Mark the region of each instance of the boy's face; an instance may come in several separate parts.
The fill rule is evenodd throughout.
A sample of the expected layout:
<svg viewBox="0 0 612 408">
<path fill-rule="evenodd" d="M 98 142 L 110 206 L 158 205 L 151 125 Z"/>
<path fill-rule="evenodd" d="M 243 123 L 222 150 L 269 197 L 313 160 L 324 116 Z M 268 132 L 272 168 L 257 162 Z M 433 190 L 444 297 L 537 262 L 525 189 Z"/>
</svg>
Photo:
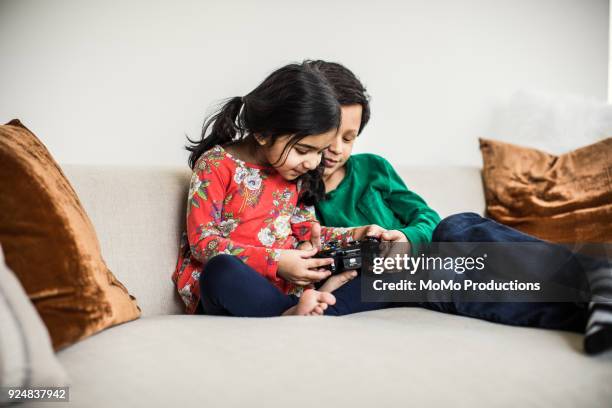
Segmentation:
<svg viewBox="0 0 612 408">
<path fill-rule="evenodd" d="M 323 157 L 324 173 L 324 177 L 328 177 L 343 167 L 350 156 L 352 152 L 354 143 L 357 137 L 361 123 L 362 107 L 359 103 L 352 105 L 344 105 L 341 107 L 342 117 L 340 127 L 334 138 L 333 138 L 329 147 L 324 153 Z"/>
</svg>

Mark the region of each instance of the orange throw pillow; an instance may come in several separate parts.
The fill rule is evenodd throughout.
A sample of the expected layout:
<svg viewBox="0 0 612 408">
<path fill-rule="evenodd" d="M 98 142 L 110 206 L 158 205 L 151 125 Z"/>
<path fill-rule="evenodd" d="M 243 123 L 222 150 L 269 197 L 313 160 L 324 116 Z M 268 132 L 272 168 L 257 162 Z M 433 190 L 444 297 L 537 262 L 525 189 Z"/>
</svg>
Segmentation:
<svg viewBox="0 0 612 408">
<path fill-rule="evenodd" d="M 612 137 L 591 145 L 557 156 L 533 149 L 492 140 L 480 139 L 480 147 L 483 159 L 483 175 L 487 216 L 499 222 L 544 240 L 561 243 L 612 243 Z"/>
<path fill-rule="evenodd" d="M 138 318 L 141 313 L 135 299 L 108 269 L 101 255 L 96 233 L 75 192 L 58 165 L 38 138 L 16 119 L 0 127 L 0 242 L 4 250 L 7 265 L 14 271 L 48 329 L 55 351 L 111 326 Z"/>
</svg>

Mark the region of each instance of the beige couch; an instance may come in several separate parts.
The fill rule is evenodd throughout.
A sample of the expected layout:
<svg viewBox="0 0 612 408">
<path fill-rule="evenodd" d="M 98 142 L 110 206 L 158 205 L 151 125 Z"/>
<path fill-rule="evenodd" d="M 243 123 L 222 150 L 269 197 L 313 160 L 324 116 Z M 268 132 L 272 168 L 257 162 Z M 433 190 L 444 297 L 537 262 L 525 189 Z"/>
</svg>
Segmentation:
<svg viewBox="0 0 612 408">
<path fill-rule="evenodd" d="M 72 379 L 70 407 L 283 407 L 345 406 L 350 407 L 412 406 L 463 407 L 612 407 L 612 353 L 590 358 L 582 353 L 582 336 L 564 332 L 512 327 L 414 308 L 397 308 L 339 317 L 285 317 L 258 319 L 182 315 L 182 305 L 170 279 L 176 260 L 178 239 L 182 226 L 189 171 L 179 168 L 160 168 L 64 166 L 66 174 L 75 187 L 98 232 L 104 257 L 112 270 L 136 298 L 143 311 L 142 318 L 101 332 L 57 353 Z M 410 188 L 422 195 L 443 216 L 462 211 L 483 212 L 484 201 L 478 168 L 408 168 L 399 170 Z M 35 403 L 30 406 L 60 407 L 58 403 Z"/>
</svg>

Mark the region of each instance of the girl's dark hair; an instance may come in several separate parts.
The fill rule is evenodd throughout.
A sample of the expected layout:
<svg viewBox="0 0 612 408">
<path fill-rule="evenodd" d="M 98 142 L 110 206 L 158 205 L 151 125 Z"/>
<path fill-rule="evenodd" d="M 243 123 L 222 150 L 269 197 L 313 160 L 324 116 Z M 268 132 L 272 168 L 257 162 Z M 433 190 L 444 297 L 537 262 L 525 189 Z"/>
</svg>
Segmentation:
<svg viewBox="0 0 612 408">
<path fill-rule="evenodd" d="M 285 162 L 289 149 L 306 136 L 324 133 L 339 127 L 341 115 L 340 106 L 333 88 L 326 77 L 316 67 L 305 62 L 301 64 L 291 64 L 274 71 L 260 85 L 243 97 L 235 97 L 228 99 L 218 112 L 205 120 L 200 140 L 187 139 L 192 144 L 185 147 L 190 151 L 189 165 L 194 170 L 198 158 L 206 151 L 217 145 L 221 145 L 240 140 L 250 134 L 258 133 L 270 138 L 273 144 L 280 135 L 292 135 L 277 163 L 271 163 L 276 166 Z M 302 184 L 300 200 L 308 205 L 312 205 L 324 196 L 325 191 L 322 179 L 322 166 L 299 177 Z"/>
<path fill-rule="evenodd" d="M 360 126 L 359 135 L 368 122 L 370 118 L 369 96 L 362 82 L 356 77 L 354 73 L 344 66 L 338 63 L 324 61 L 322 60 L 308 60 L 304 62 L 323 74 L 329 82 L 334 90 L 338 101 L 342 105 L 360 104 L 362 107 L 362 113 Z"/>
</svg>

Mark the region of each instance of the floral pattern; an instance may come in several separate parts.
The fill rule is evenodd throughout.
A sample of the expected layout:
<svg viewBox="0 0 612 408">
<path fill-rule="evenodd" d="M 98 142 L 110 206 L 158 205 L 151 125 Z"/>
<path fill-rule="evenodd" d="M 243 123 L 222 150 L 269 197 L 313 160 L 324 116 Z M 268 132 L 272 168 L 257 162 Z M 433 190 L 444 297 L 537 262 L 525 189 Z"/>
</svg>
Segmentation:
<svg viewBox="0 0 612 408">
<path fill-rule="evenodd" d="M 275 241 L 283 242 L 292 234 L 291 219 L 291 214 L 294 210 L 295 204 L 293 201 L 297 195 L 287 188 L 281 191 L 274 191 L 272 194 L 272 206 L 267 217 L 264 220 L 266 227 L 261 230 L 260 242 L 266 246 L 270 246 Z"/>
<path fill-rule="evenodd" d="M 239 212 L 243 211 L 245 206 L 256 207 L 263 192 L 263 182 L 267 177 L 267 173 L 261 173 L 259 168 L 247 167 L 245 162 L 240 160 L 235 159 L 237 166 L 233 177 L 234 181 L 238 186 L 238 192 L 243 198 L 243 202 L 240 208 Z"/>
<path fill-rule="evenodd" d="M 229 237 L 230 234 L 235 230 L 238 225 L 238 220 L 232 218 L 228 218 L 220 222 L 219 225 L 220 234 L 224 237 Z"/>
<path fill-rule="evenodd" d="M 210 183 L 210 180 L 200 180 L 198 175 L 194 172 L 190 186 L 188 198 L 188 203 L 187 212 L 189 213 L 192 208 L 200 208 L 200 203 L 199 205 L 200 200 L 207 200 L 207 188 Z"/>
<path fill-rule="evenodd" d="M 257 234 L 260 243 L 267 247 L 270 247 L 275 243 L 276 239 L 272 232 L 269 228 L 264 228 L 259 231 L 258 236 Z"/>
<path fill-rule="evenodd" d="M 199 300 L 199 277 L 205 270 L 206 261 L 217 255 L 226 254 L 235 256 L 261 274 L 284 293 L 301 294 L 303 289 L 287 282 L 277 276 L 278 261 L 282 250 L 294 248 L 297 242 L 309 239 L 311 224 L 317 222 L 313 208 L 298 205 L 299 183 L 284 180 L 274 169 L 249 164 L 235 158 L 218 145 L 198 158 L 191 178 L 187 200 L 186 231 L 182 234 L 176 269 L 172 276 L 180 296 L 186 306 L 187 313 L 195 313 Z M 322 239 L 352 240 L 351 230 L 322 227 Z"/>
</svg>

